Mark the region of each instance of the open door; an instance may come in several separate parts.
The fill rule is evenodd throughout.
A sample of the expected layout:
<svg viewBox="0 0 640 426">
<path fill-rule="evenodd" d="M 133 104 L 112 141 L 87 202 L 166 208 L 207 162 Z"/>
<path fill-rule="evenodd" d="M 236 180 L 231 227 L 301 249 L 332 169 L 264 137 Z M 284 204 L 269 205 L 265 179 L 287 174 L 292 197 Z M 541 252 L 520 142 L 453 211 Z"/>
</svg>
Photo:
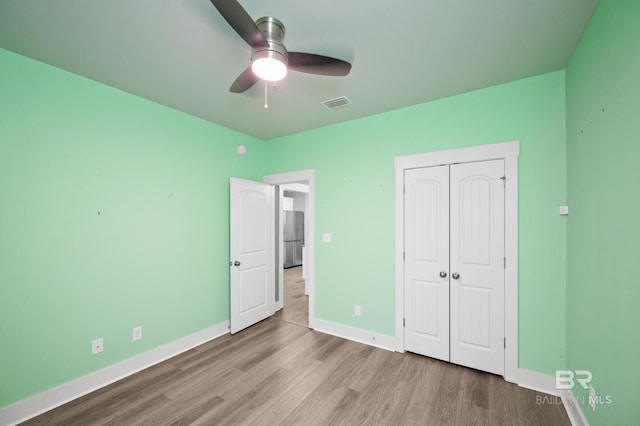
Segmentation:
<svg viewBox="0 0 640 426">
<path fill-rule="evenodd" d="M 230 303 L 230 332 L 235 333 L 256 323 L 274 314 L 274 267 L 275 263 L 274 250 L 275 225 L 274 214 L 274 189 L 271 185 L 235 178 L 230 178 Z"/>
</svg>

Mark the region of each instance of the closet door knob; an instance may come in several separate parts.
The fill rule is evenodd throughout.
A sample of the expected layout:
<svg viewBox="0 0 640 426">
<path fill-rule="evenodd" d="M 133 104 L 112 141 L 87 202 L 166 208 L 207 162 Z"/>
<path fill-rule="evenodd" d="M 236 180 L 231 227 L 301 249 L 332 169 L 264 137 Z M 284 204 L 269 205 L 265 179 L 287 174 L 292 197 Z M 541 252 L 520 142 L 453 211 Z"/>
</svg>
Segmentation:
<svg viewBox="0 0 640 426">
<path fill-rule="evenodd" d="M 455 272 L 452 274 L 452 278 L 457 280 L 460 276 L 459 273 Z"/>
<path fill-rule="evenodd" d="M 442 278 L 446 278 L 447 274 L 447 272 L 443 271 L 442 270 L 439 274 L 440 277 Z"/>
</svg>

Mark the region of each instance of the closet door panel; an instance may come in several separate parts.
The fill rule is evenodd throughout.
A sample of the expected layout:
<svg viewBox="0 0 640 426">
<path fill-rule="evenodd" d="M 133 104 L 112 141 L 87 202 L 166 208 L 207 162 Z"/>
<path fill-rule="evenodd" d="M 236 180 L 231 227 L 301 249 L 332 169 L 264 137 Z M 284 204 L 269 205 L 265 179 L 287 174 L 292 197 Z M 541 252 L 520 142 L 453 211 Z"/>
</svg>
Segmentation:
<svg viewBox="0 0 640 426">
<path fill-rule="evenodd" d="M 483 162 L 450 165 L 450 247 L 451 251 L 450 266 L 451 270 L 450 301 L 450 362 L 498 374 L 504 374 L 504 185 L 504 164 L 503 159 Z"/>
<path fill-rule="evenodd" d="M 404 208 L 405 234 L 405 298 L 404 302 L 405 316 L 405 350 L 448 361 L 449 357 L 449 281 L 448 273 L 449 255 L 449 169 L 447 165 L 437 167 L 409 170 L 405 172 L 405 204 Z"/>
</svg>

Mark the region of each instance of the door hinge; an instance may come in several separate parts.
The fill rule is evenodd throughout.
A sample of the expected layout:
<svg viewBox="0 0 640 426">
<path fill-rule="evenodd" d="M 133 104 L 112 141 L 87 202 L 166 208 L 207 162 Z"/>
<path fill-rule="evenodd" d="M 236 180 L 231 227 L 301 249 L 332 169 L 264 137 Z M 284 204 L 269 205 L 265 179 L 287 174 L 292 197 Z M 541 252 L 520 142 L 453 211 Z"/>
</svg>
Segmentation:
<svg viewBox="0 0 640 426">
<path fill-rule="evenodd" d="M 503 187 L 506 188 L 506 176 L 500 177 L 501 180 L 503 180 Z"/>
<path fill-rule="evenodd" d="M 503 340 L 504 344 L 504 349 L 506 349 L 506 336 Z"/>
<path fill-rule="evenodd" d="M 403 185 L 403 194 L 406 194 L 406 185 Z"/>
<path fill-rule="evenodd" d="M 406 325 L 406 318 L 403 318 L 403 327 L 407 326 Z"/>
<path fill-rule="evenodd" d="M 406 252 L 403 252 L 403 261 L 406 260 Z"/>
<path fill-rule="evenodd" d="M 503 260 L 503 266 L 506 270 L 506 257 L 504 257 Z"/>
</svg>

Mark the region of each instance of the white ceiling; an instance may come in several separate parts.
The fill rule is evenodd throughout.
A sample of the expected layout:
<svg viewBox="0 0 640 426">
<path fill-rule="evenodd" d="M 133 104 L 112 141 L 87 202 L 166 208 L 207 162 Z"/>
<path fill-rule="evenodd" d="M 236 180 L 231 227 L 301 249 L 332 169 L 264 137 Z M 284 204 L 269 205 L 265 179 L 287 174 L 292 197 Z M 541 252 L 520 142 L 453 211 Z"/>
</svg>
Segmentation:
<svg viewBox="0 0 640 426">
<path fill-rule="evenodd" d="M 421 0 L 407 1 L 353 0 L 296 1 L 292 0 L 239 0 L 254 20 L 264 15 L 276 17 L 286 25 L 285 42 L 289 51 L 301 51 L 335 57 L 353 63 L 352 71 L 348 77 L 327 77 L 292 72 L 269 93 L 269 110 L 263 108 L 264 86 L 260 83 L 241 95 L 227 91 L 238 74 L 250 65 L 250 49 L 219 14 L 209 0 L 0 0 L 0 47 L 41 61 L 261 139 L 269 139 L 562 69 L 566 66 L 599 0 Z M 319 102 L 344 95 L 354 104 L 329 111 Z"/>
</svg>

